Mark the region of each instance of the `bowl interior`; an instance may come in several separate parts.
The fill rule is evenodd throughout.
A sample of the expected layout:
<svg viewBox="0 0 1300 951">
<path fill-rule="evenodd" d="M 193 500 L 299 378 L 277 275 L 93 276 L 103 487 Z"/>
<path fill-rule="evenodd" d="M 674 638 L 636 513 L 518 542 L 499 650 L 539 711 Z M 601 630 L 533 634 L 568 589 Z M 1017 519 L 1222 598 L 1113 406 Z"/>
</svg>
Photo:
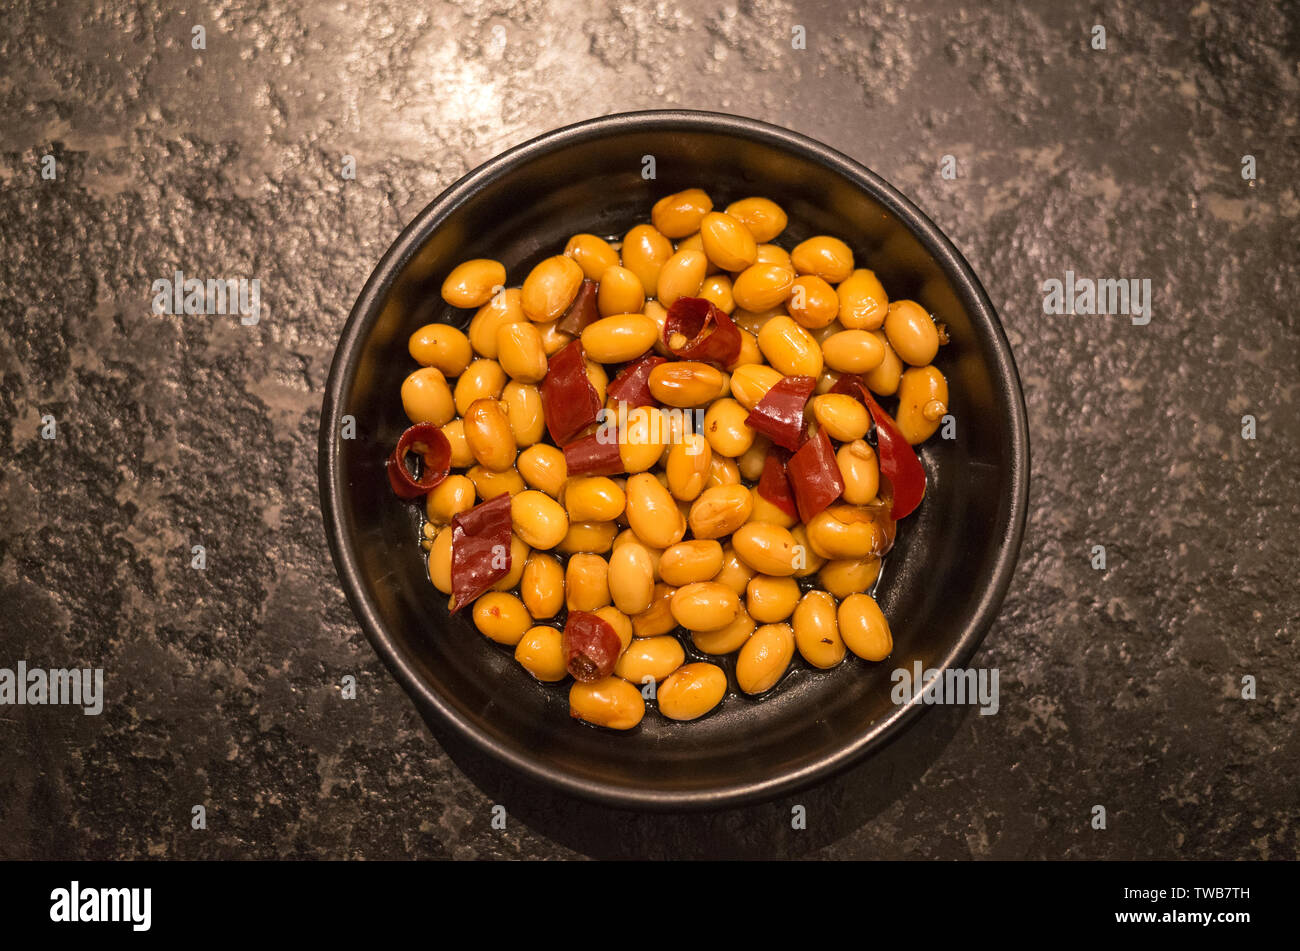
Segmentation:
<svg viewBox="0 0 1300 951">
<path fill-rule="evenodd" d="M 350 600 L 377 647 L 411 690 L 478 742 L 543 779 L 611 801 L 649 805 L 699 805 L 770 794 L 843 764 L 881 736 L 905 712 L 891 700 L 891 672 L 919 660 L 927 668 L 965 662 L 1005 591 L 1023 517 L 1023 413 L 1013 367 L 986 298 L 950 245 L 928 245 L 932 226 L 876 178 L 828 149 L 760 124 L 664 117 L 655 122 L 605 122 L 526 145 L 463 179 L 416 220 L 379 269 L 353 314 L 332 375 L 322 438 L 327 520 Z M 445 598 L 431 586 L 417 542 L 418 504 L 398 502 L 387 484 L 383 463 L 407 423 L 397 393 L 414 365 L 406 350 L 408 336 L 423 323 L 442 320 L 464 328 L 471 314 L 444 305 L 438 290 L 449 269 L 467 257 L 492 257 L 506 263 L 510 285 L 518 285 L 535 262 L 559 251 L 574 232 L 616 235 L 647 219 L 654 200 L 690 185 L 706 188 L 718 208 L 747 195 L 766 195 L 786 208 L 790 226 L 776 241 L 787 248 L 816 233 L 836 234 L 851 246 L 860 265 L 874 268 L 892 298 L 915 298 L 948 325 L 951 341 L 936 360 L 949 382 L 957 439 L 933 438 L 921 452 L 930 480 L 925 504 L 903 523 L 876 594 L 895 634 L 894 655 L 876 665 L 852 657 L 831 672 L 809 669 L 798 659 L 782 683 L 759 701 L 733 691 L 718 711 L 699 721 L 678 724 L 648 712 L 641 726 L 626 734 L 607 733 L 569 720 L 566 685 L 536 684 L 510 655 L 481 636 L 465 616 L 448 616 Z M 357 439 L 330 440 L 343 414 L 356 416 Z M 642 177 L 652 156 L 655 178 Z"/>
</svg>

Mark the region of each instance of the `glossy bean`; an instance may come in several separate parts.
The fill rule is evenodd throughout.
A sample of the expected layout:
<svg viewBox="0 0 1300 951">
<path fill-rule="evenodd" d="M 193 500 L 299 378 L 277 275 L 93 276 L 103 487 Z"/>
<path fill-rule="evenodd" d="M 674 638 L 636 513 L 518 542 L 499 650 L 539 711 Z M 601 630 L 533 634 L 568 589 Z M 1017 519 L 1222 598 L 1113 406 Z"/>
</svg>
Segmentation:
<svg viewBox="0 0 1300 951">
<path fill-rule="evenodd" d="M 769 320 L 758 333 L 758 345 L 768 362 L 784 376 L 810 376 L 815 378 L 822 373 L 823 359 L 821 349 L 808 331 L 787 316 L 781 315 Z"/>
<path fill-rule="evenodd" d="M 910 444 L 916 445 L 930 438 L 939 427 L 948 409 L 948 388 L 946 379 L 936 367 L 930 366 L 912 367 L 903 372 L 898 390 L 898 407 L 895 419 L 900 432 Z"/>
<path fill-rule="evenodd" d="M 452 420 L 457 412 L 451 391 L 442 372 L 435 367 L 427 366 L 412 372 L 404 381 L 401 388 L 401 399 L 405 413 L 412 423 L 428 422 L 440 427 Z"/>
<path fill-rule="evenodd" d="M 525 279 L 521 291 L 521 306 L 526 317 L 535 322 L 542 323 L 556 320 L 564 314 L 577 295 L 585 275 L 579 264 L 570 257 L 561 254 L 547 258 L 537 264 Z"/>
<path fill-rule="evenodd" d="M 572 236 L 567 242 L 563 253 L 575 261 L 582 270 L 585 278 L 594 281 L 599 281 L 606 270 L 611 267 L 618 266 L 620 261 L 619 253 L 605 240 L 595 235 L 587 233 L 580 233 Z"/>
<path fill-rule="evenodd" d="M 613 604 L 626 615 L 634 616 L 648 609 L 653 601 L 655 582 L 655 566 L 649 550 L 644 546 L 635 542 L 618 546 L 617 541 L 609 559 L 608 582 Z"/>
<path fill-rule="evenodd" d="M 712 582 L 694 582 L 678 588 L 672 597 L 670 605 L 673 616 L 680 625 L 691 631 L 715 631 L 725 627 L 734 621 L 740 608 L 739 596 L 727 586 Z"/>
<path fill-rule="evenodd" d="M 680 541 L 685 533 L 686 523 L 677 507 L 671 494 L 654 476 L 647 473 L 638 473 L 629 478 L 626 487 L 626 512 L 629 525 L 638 536 L 651 546 L 664 549 Z"/>
<path fill-rule="evenodd" d="M 795 272 L 778 264 L 754 263 L 734 278 L 732 291 L 737 307 L 752 312 L 760 312 L 780 305 L 787 299 L 796 276 Z"/>
<path fill-rule="evenodd" d="M 742 484 L 735 484 L 706 488 L 691 505 L 688 520 L 692 532 L 697 539 L 718 539 L 738 530 L 748 519 L 753 507 L 753 499 L 749 489 Z"/>
<path fill-rule="evenodd" d="M 464 416 L 466 440 L 479 464 L 493 471 L 502 471 L 513 468 L 517 453 L 517 448 L 507 415 L 498 399 L 477 399 L 469 406 Z"/>
<path fill-rule="evenodd" d="M 892 652 L 892 636 L 889 625 L 874 598 L 865 593 L 854 593 L 845 598 L 839 606 L 838 619 L 840 634 L 847 648 L 858 656 L 871 661 L 882 661 Z"/>
<path fill-rule="evenodd" d="M 655 637 L 635 639 L 619 658 L 614 673 L 633 684 L 640 685 L 662 681 L 683 665 L 686 654 L 677 638 L 665 635 Z"/>
<path fill-rule="evenodd" d="M 726 213 L 740 222 L 746 227 L 756 241 L 761 243 L 770 242 L 784 230 L 788 221 L 786 213 L 779 205 L 767 198 L 754 196 L 737 200 L 726 207 Z"/>
<path fill-rule="evenodd" d="M 799 601 L 800 593 L 798 582 L 791 577 L 774 577 L 758 573 L 748 582 L 746 593 L 746 608 L 750 616 L 757 622 L 761 624 L 781 622 L 790 617 Z"/>
<path fill-rule="evenodd" d="M 487 259 L 472 259 L 459 264 L 448 274 L 441 288 L 441 295 L 448 304 L 460 308 L 477 308 L 486 303 L 505 284 L 506 268 L 498 261 Z"/>
<path fill-rule="evenodd" d="M 599 680 L 588 682 L 575 682 L 570 689 L 569 700 L 571 717 L 602 727 L 618 730 L 628 730 L 634 728 L 643 718 L 645 710 L 644 699 L 636 687 L 619 677 L 612 675 Z"/>
<path fill-rule="evenodd" d="M 713 208 L 711 198 L 700 188 L 690 188 L 661 198 L 652 206 L 651 218 L 655 228 L 666 237 L 674 239 L 684 238 L 698 231 L 704 218 Z"/>
<path fill-rule="evenodd" d="M 431 323 L 420 328 L 411 335 L 408 342 L 408 349 L 412 357 L 423 366 L 437 367 L 447 378 L 455 378 L 463 372 L 473 357 L 473 351 L 468 337 L 460 330 L 445 324 Z"/>
<path fill-rule="evenodd" d="M 803 596 L 793 613 L 792 624 L 797 650 L 810 665 L 822 669 L 829 669 L 839 664 L 846 654 L 846 647 L 840 635 L 835 598 L 825 591 L 818 590 L 809 592 Z"/>
<path fill-rule="evenodd" d="M 526 560 L 520 583 L 520 594 L 531 615 L 536 619 L 545 619 L 555 617 L 565 605 L 565 581 L 564 568 L 555 556 L 542 552 L 532 551 Z"/>
<path fill-rule="evenodd" d="M 900 300 L 889 304 L 884 324 L 884 331 L 893 350 L 904 362 L 914 366 L 924 366 L 931 363 L 937 354 L 939 346 L 939 336 L 937 327 L 927 311 L 914 301 Z"/>
<path fill-rule="evenodd" d="M 681 665 L 663 681 L 656 693 L 659 711 L 664 716 L 675 721 L 690 721 L 700 718 L 718 706 L 724 698 L 727 687 L 726 675 L 718 665 L 702 662 Z"/>
<path fill-rule="evenodd" d="M 567 479 L 567 465 L 562 451 L 554 446 L 538 443 L 522 451 L 516 462 L 517 469 L 523 481 L 532 488 L 541 491 L 554 498 L 560 496 Z"/>
<path fill-rule="evenodd" d="M 658 333 L 658 328 L 652 319 L 639 313 L 621 313 L 599 319 L 588 326 L 581 334 L 583 347 L 590 359 L 602 363 L 612 364 L 629 362 L 644 354 L 652 348 Z"/>
<path fill-rule="evenodd" d="M 537 383 L 545 376 L 548 368 L 548 361 L 542 334 L 538 325 L 525 322 L 515 322 L 499 326 L 497 333 L 497 359 L 502 369 L 511 379 L 525 383 Z"/>
<path fill-rule="evenodd" d="M 813 414 L 818 424 L 831 438 L 840 442 L 849 442 L 862 439 L 870 429 L 871 421 L 866 407 L 857 399 L 846 394 L 827 394 L 814 397 L 811 402 Z"/>
<path fill-rule="evenodd" d="M 838 313 L 841 324 L 846 328 L 873 331 L 883 326 L 889 303 L 888 297 L 880 281 L 871 270 L 857 269 L 836 288 L 839 301 Z"/>
<path fill-rule="evenodd" d="M 498 399 L 502 394 L 507 378 L 499 363 L 492 359 L 480 359 L 472 362 L 457 381 L 454 391 L 455 409 L 462 417 L 466 415 L 471 404 L 480 399 Z"/>
<path fill-rule="evenodd" d="M 836 457 L 838 466 L 845 487 L 842 494 L 844 501 L 852 505 L 865 505 L 875 500 L 879 487 L 879 469 L 876 454 L 870 445 L 860 438 L 839 448 Z"/>
<path fill-rule="evenodd" d="M 536 680 L 543 682 L 559 682 L 567 676 L 566 660 L 564 655 L 562 632 L 554 627 L 544 626 L 535 626 L 528 629 L 516 646 L 514 657 Z"/>
<path fill-rule="evenodd" d="M 575 553 L 568 559 L 565 575 L 566 608 L 571 611 L 593 612 L 610 604 L 612 600 L 608 578 L 609 563 L 600 555 L 589 553 Z"/>
<path fill-rule="evenodd" d="M 479 597 L 474 603 L 472 609 L 473 620 L 478 630 L 491 640 L 504 645 L 516 646 L 532 624 L 532 619 L 522 601 L 513 595 L 503 592 L 490 591 Z"/>
<path fill-rule="evenodd" d="M 547 494 L 534 490 L 526 490 L 511 498 L 511 513 L 515 531 L 531 548 L 545 550 L 553 549 L 564 539 L 569 527 L 569 520 L 563 507 Z"/>
<path fill-rule="evenodd" d="M 825 235 L 819 235 L 800 243 L 791 252 L 791 259 L 798 274 L 813 274 L 832 284 L 837 284 L 850 277 L 854 269 L 854 259 L 851 249 L 840 239 Z"/>
<path fill-rule="evenodd" d="M 775 686 L 788 669 L 795 651 L 795 642 L 792 628 L 787 624 L 769 624 L 758 627 L 740 649 L 735 668 L 738 685 L 747 694 L 760 694 Z"/>
</svg>

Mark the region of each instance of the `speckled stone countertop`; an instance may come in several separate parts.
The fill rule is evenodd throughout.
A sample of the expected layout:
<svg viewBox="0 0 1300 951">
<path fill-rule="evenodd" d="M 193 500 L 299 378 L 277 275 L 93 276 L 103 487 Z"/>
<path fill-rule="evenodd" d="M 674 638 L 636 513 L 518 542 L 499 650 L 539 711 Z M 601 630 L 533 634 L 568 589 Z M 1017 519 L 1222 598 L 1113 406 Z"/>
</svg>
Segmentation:
<svg viewBox="0 0 1300 951">
<path fill-rule="evenodd" d="M 1296 858 L 1300 853 L 1300 688 L 1298 323 L 1292 298 L 1300 280 L 1300 10 L 1264 3 L 989 4 L 959 0 L 854 4 L 468 0 L 464 3 L 227 1 L 160 12 L 140 2 L 43 5 L 15 0 L 0 36 L 0 667 L 104 667 L 106 699 L 99 717 L 56 706 L 0 706 L 0 858 L 771 856 L 838 858 Z M 962 248 L 1001 314 L 1020 366 L 1033 438 L 1031 508 L 1019 570 L 1001 616 L 972 664 L 1001 670 L 1000 713 L 937 706 L 886 750 L 841 778 L 783 801 L 715 815 L 647 816 L 610 812 L 528 788 L 465 750 L 443 748 L 374 655 L 339 592 L 318 509 L 315 468 L 320 399 L 339 330 L 369 271 L 405 223 L 458 176 L 508 147 L 561 124 L 611 112 L 671 105 L 751 115 L 820 139 L 869 165 L 915 200 Z M 260 279 L 261 320 L 152 314 L 152 284 L 180 269 L 192 276 Z M 1076 275 L 1151 280 L 1151 320 L 1043 314 L 1043 282 Z M 807 829 L 791 829 L 791 805 L 806 806 Z M 507 806 L 506 829 L 492 827 L 492 805 Z M 341 697 L 344 676 L 357 677 L 356 700 Z M 1093 806 L 1106 806 L 1106 829 L 1093 829 Z"/>
</svg>

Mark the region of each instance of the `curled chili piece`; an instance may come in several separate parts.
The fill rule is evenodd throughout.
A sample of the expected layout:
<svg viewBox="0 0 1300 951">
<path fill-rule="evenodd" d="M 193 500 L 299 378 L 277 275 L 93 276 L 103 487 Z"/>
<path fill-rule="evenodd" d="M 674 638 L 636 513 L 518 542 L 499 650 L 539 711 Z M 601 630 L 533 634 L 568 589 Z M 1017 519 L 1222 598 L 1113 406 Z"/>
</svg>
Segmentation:
<svg viewBox="0 0 1300 951">
<path fill-rule="evenodd" d="M 568 476 L 591 475 L 610 476 L 626 472 L 619 450 L 619 433 L 616 427 L 607 422 L 601 424 L 595 431 L 567 445 L 563 449 Z"/>
<path fill-rule="evenodd" d="M 450 472 L 451 448 L 447 438 L 440 428 L 431 423 L 425 422 L 413 425 L 404 431 L 386 465 L 389 480 L 394 492 L 402 499 L 413 499 L 425 494 L 440 484 Z M 413 478 L 406 465 L 406 457 L 410 451 L 420 455 L 423 462 L 420 480 Z"/>
<path fill-rule="evenodd" d="M 806 524 L 816 515 L 825 509 L 843 493 L 844 484 L 832 444 L 824 429 L 820 429 L 790 458 L 786 468 L 795 496 L 800 519 Z"/>
<path fill-rule="evenodd" d="M 578 336 L 590 324 L 599 319 L 597 304 L 598 283 L 589 279 L 584 279 L 574 300 L 555 326 L 562 332 Z"/>
<path fill-rule="evenodd" d="M 684 297 L 678 299 L 669 307 L 665 321 L 663 340 L 672 354 L 682 360 L 708 362 L 724 366 L 732 364 L 739 355 L 742 344 L 741 333 L 727 314 L 707 299 Z M 674 347 L 675 336 L 679 333 L 684 340 L 678 340 Z"/>
<path fill-rule="evenodd" d="M 855 375 L 844 374 L 829 392 L 847 394 L 859 399 L 868 409 L 876 428 L 877 449 L 881 474 L 889 480 L 893 488 L 893 519 L 901 519 L 912 513 L 923 499 L 926 488 L 926 474 L 914 450 L 898 429 L 892 417 L 879 406 L 863 381 Z"/>
<path fill-rule="evenodd" d="M 664 358 L 656 355 L 648 355 L 635 362 L 624 367 L 607 387 L 607 394 L 610 399 L 625 403 L 629 410 L 645 406 L 659 406 L 658 402 L 651 393 L 648 384 L 650 372 L 659 365 L 668 361 Z"/>
<path fill-rule="evenodd" d="M 577 680 L 587 682 L 601 679 L 612 674 L 622 646 L 619 636 L 608 622 L 594 614 L 581 611 L 569 611 L 562 637 L 562 646 L 568 672 Z"/>
<path fill-rule="evenodd" d="M 556 445 L 562 446 L 571 441 L 582 429 L 596 421 L 601 405 L 597 392 L 587 376 L 584 350 L 580 341 L 575 340 L 549 358 L 547 373 L 541 384 L 540 392 L 547 429 Z"/>
<path fill-rule="evenodd" d="M 751 428 L 771 438 L 774 443 L 792 452 L 797 450 L 803 444 L 806 425 L 804 413 L 807 402 L 816 386 L 815 378 L 808 376 L 790 376 L 782 379 L 772 386 L 751 411 L 746 421 Z"/>
<path fill-rule="evenodd" d="M 511 565 L 512 514 L 510 494 L 503 493 L 452 518 L 451 569 L 453 612 L 457 612 L 475 600 L 509 572 Z"/>
<path fill-rule="evenodd" d="M 757 486 L 757 493 L 791 517 L 798 517 L 798 513 L 795 496 L 786 471 L 786 461 L 789 457 L 789 453 L 774 445 L 768 451 L 761 476 Z"/>
</svg>

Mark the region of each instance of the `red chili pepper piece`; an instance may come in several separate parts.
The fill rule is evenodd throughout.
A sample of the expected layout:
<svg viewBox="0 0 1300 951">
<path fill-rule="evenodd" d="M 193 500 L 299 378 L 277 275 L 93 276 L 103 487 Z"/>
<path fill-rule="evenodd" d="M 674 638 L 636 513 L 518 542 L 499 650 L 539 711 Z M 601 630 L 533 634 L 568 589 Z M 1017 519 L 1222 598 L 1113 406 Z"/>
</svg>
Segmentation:
<svg viewBox="0 0 1300 951">
<path fill-rule="evenodd" d="M 800 519 L 806 523 L 837 499 L 843 492 L 844 484 L 832 444 L 825 431 L 820 429 L 789 459 L 786 469 L 794 491 Z"/>
<path fill-rule="evenodd" d="M 610 675 L 613 671 L 622 648 L 621 640 L 611 624 L 594 614 L 581 611 L 569 611 L 562 637 L 562 644 L 568 672 L 578 681 L 594 681 Z"/>
<path fill-rule="evenodd" d="M 768 436 L 776 444 L 793 452 L 803 444 L 806 425 L 804 414 L 807 402 L 816 386 L 815 378 L 807 376 L 791 376 L 784 378 L 773 385 L 751 411 L 746 422 L 751 428 Z"/>
<path fill-rule="evenodd" d="M 413 425 L 404 431 L 386 465 L 389 480 L 394 492 L 402 499 L 413 499 L 425 494 L 441 483 L 450 472 L 451 448 L 447 438 L 440 428 L 431 423 L 426 422 Z M 412 477 L 405 463 L 407 453 L 413 451 L 421 455 L 423 462 L 421 477 L 418 481 Z"/>
<path fill-rule="evenodd" d="M 511 565 L 512 516 L 510 494 L 504 493 L 452 518 L 452 562 L 453 612 L 457 612 L 475 600 L 509 572 Z"/>
<path fill-rule="evenodd" d="M 626 472 L 619 450 L 619 433 L 616 427 L 609 423 L 604 423 L 595 431 L 563 447 L 568 476 L 591 475 L 610 476 Z"/>
<path fill-rule="evenodd" d="M 877 448 L 881 472 L 892 484 L 894 493 L 892 514 L 894 519 L 901 519 L 912 513 L 922 501 L 926 488 L 926 474 L 915 451 L 899 431 L 892 417 L 879 406 L 863 381 L 855 375 L 844 374 L 829 392 L 850 394 L 865 403 L 876 426 Z"/>
<path fill-rule="evenodd" d="M 683 360 L 708 362 L 726 366 L 734 362 L 741 350 L 742 340 L 740 331 L 727 314 L 707 299 L 684 297 L 677 299 L 668 310 L 664 327 L 664 342 L 675 356 Z M 680 333 L 687 341 L 674 348 L 672 337 Z"/>
<path fill-rule="evenodd" d="M 544 416 L 548 430 L 555 444 L 561 446 L 571 441 L 582 429 L 596 421 L 601 405 L 597 392 L 586 374 L 585 352 L 580 341 L 575 340 L 552 356 L 548 362 L 548 371 L 540 387 Z"/>
<path fill-rule="evenodd" d="M 598 283 L 589 279 L 584 279 L 574 300 L 556 325 L 558 330 L 576 336 L 580 335 L 587 326 L 599 319 L 597 304 Z"/>
<path fill-rule="evenodd" d="M 607 387 L 608 398 L 627 404 L 628 411 L 643 406 L 659 406 L 659 402 L 652 395 L 648 386 L 648 379 L 651 371 L 657 366 L 668 361 L 664 358 L 656 355 L 648 355 L 634 363 L 626 365 Z"/>
<path fill-rule="evenodd" d="M 759 495 L 776 506 L 791 517 L 798 517 L 798 513 L 795 496 L 789 480 L 786 468 L 789 453 L 778 447 L 774 446 L 769 449 L 757 488 Z"/>
</svg>

